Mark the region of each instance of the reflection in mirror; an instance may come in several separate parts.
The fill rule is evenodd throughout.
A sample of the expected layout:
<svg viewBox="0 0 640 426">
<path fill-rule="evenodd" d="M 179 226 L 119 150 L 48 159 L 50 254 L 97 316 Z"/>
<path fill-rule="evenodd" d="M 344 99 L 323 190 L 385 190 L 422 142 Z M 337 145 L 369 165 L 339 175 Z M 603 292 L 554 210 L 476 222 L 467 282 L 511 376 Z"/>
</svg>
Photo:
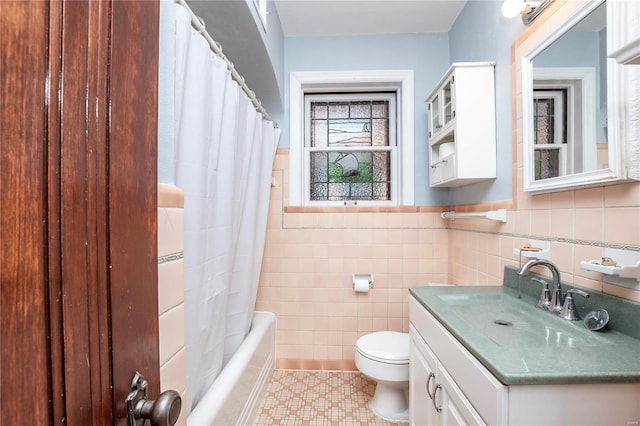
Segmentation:
<svg viewBox="0 0 640 426">
<path fill-rule="evenodd" d="M 541 41 L 531 47 L 523 43 L 515 46 L 521 62 L 522 92 L 523 190 L 527 192 L 547 192 L 620 182 L 627 179 L 624 155 L 625 131 L 624 120 L 627 98 L 624 88 L 626 83 L 623 68 L 606 55 L 613 40 L 618 36 L 611 11 L 615 4 L 604 0 L 582 0 L 563 3 L 555 13 L 561 13 L 566 18 L 558 20 L 557 26 L 540 27 L 529 36 Z"/>
<path fill-rule="evenodd" d="M 595 170 L 607 167 L 607 112 L 606 21 L 606 4 L 602 3 L 540 52 L 532 58 L 533 76 L 532 114 L 533 118 L 533 180 L 547 179 Z"/>
</svg>

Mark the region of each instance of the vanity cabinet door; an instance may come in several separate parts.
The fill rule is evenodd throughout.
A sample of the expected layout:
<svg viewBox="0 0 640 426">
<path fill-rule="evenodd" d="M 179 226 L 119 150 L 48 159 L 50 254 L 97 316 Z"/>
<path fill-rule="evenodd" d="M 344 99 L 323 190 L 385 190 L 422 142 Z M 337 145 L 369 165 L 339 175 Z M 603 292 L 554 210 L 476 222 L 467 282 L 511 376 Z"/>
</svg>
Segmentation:
<svg viewBox="0 0 640 426">
<path fill-rule="evenodd" d="M 411 347 L 410 352 L 410 424 L 419 426 L 428 425 L 485 425 L 482 419 L 422 338 L 412 326 L 410 326 Z"/>
<path fill-rule="evenodd" d="M 439 384 L 441 384 L 443 390 L 442 395 L 442 408 L 440 424 L 449 426 L 454 425 L 458 426 L 481 425 L 485 425 L 485 423 L 458 386 L 455 383 L 446 370 L 440 364 L 437 375 Z M 435 396 L 440 401 L 440 394 Z"/>
<path fill-rule="evenodd" d="M 435 425 L 437 420 L 436 413 L 432 398 L 436 385 L 436 375 L 438 363 L 434 355 L 428 348 L 417 334 L 412 326 L 410 328 L 410 424 L 418 426 L 425 425 Z"/>
</svg>

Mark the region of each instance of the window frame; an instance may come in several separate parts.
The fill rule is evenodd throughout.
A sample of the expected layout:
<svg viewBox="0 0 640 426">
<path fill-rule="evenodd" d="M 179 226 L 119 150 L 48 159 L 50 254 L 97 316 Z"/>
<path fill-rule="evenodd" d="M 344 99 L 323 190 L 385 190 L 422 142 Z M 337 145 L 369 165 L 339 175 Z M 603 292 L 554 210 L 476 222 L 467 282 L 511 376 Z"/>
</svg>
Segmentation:
<svg viewBox="0 0 640 426">
<path fill-rule="evenodd" d="M 567 90 L 567 103 L 566 106 L 561 93 L 557 88 L 547 87 L 541 88 L 535 87 L 533 96 L 534 106 L 537 99 L 548 100 L 553 101 L 554 107 L 554 131 L 552 144 L 538 144 L 536 139 L 535 122 L 533 135 L 534 137 L 533 150 L 535 159 L 535 151 L 557 150 L 559 153 L 559 175 L 553 177 L 563 176 L 569 173 L 573 173 L 574 160 L 573 121 L 571 112 L 565 116 L 565 111 L 573 101 L 571 87 L 561 87 Z M 563 135 L 566 130 L 567 140 L 563 143 Z"/>
<path fill-rule="evenodd" d="M 304 160 L 303 186 L 306 204 L 312 206 L 330 206 L 338 204 L 348 205 L 352 204 L 361 205 L 397 205 L 398 189 L 398 180 L 397 176 L 398 168 L 396 157 L 398 148 L 397 139 L 397 120 L 398 116 L 397 105 L 397 94 L 394 90 L 384 92 L 330 93 L 306 93 L 304 105 L 305 110 L 304 127 Z M 310 173 L 311 169 L 310 158 L 312 152 L 330 152 L 332 151 L 349 151 L 366 152 L 384 151 L 390 153 L 390 188 L 391 198 L 387 200 L 311 200 L 311 178 Z M 352 101 L 361 101 L 368 100 L 376 101 L 381 100 L 389 102 L 389 123 L 388 127 L 389 137 L 389 145 L 385 147 L 358 147 L 320 148 L 311 146 L 311 111 L 310 106 L 312 102 L 321 101 L 329 102 Z"/>
<path fill-rule="evenodd" d="M 576 182 L 585 178 L 590 181 L 593 176 L 600 175 L 602 171 L 597 169 L 596 125 L 597 121 L 596 112 L 597 104 L 596 71 L 595 67 L 531 67 L 531 61 L 532 56 L 522 57 L 522 73 L 523 95 L 523 117 L 530 117 L 522 123 L 524 137 L 530 139 L 525 141 L 525 146 L 523 150 L 523 173 L 525 177 L 523 187 L 524 192 L 545 192 L 557 189 L 565 185 L 576 186 Z M 574 95 L 579 95 L 580 101 L 574 100 L 572 105 L 573 111 L 581 111 L 581 124 L 574 121 L 574 135 L 576 130 L 580 129 L 582 145 L 582 155 L 573 157 L 578 161 L 581 157 L 582 170 L 589 169 L 589 171 L 545 179 L 536 180 L 533 162 L 534 153 L 532 140 L 533 124 L 532 112 L 533 104 L 533 89 L 542 89 L 555 87 L 573 88 Z M 574 82 L 580 82 L 579 87 Z"/>
<path fill-rule="evenodd" d="M 267 32 L 267 17 L 268 13 L 267 8 L 267 0 L 252 0 L 253 4 L 255 8 L 257 14 L 262 25 L 264 31 Z"/>
<path fill-rule="evenodd" d="M 396 164 L 396 196 L 392 193 L 392 201 L 366 201 L 367 205 L 393 206 L 414 205 L 414 91 L 413 70 L 371 70 L 359 71 L 329 71 L 295 72 L 290 73 L 289 90 L 290 104 L 289 119 L 290 134 L 289 159 L 289 206 L 332 205 L 345 205 L 342 201 L 319 202 L 310 200 L 304 182 L 310 179 L 304 176 L 309 170 L 305 160 L 305 94 L 324 93 L 396 92 L 396 136 L 397 140 L 396 152 L 391 161 Z M 366 204 L 362 200 L 357 203 Z"/>
</svg>

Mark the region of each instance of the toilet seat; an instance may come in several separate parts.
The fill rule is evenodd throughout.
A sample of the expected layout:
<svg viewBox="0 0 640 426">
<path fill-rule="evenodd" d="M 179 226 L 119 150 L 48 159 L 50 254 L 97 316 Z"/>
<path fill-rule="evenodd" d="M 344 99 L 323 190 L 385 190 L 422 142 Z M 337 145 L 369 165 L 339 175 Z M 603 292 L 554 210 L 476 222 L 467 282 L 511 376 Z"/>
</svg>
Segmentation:
<svg viewBox="0 0 640 426">
<path fill-rule="evenodd" d="M 361 337 L 357 340 L 356 349 L 362 356 L 374 361 L 389 364 L 409 364 L 409 334 L 392 331 L 383 331 L 368 334 Z"/>
</svg>

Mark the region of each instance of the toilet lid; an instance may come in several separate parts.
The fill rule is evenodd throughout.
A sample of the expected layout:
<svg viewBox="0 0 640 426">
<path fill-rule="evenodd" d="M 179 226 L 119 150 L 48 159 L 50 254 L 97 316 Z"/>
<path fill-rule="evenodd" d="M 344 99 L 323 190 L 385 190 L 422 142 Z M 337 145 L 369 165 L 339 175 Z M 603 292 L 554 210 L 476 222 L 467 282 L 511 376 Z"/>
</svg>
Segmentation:
<svg viewBox="0 0 640 426">
<path fill-rule="evenodd" d="M 397 363 L 408 362 L 409 358 L 409 334 L 392 331 L 384 331 L 382 332 L 377 332 L 365 335 L 359 338 L 356 345 L 358 351 L 363 355 L 371 359 L 382 362 L 393 363 Z"/>
</svg>

